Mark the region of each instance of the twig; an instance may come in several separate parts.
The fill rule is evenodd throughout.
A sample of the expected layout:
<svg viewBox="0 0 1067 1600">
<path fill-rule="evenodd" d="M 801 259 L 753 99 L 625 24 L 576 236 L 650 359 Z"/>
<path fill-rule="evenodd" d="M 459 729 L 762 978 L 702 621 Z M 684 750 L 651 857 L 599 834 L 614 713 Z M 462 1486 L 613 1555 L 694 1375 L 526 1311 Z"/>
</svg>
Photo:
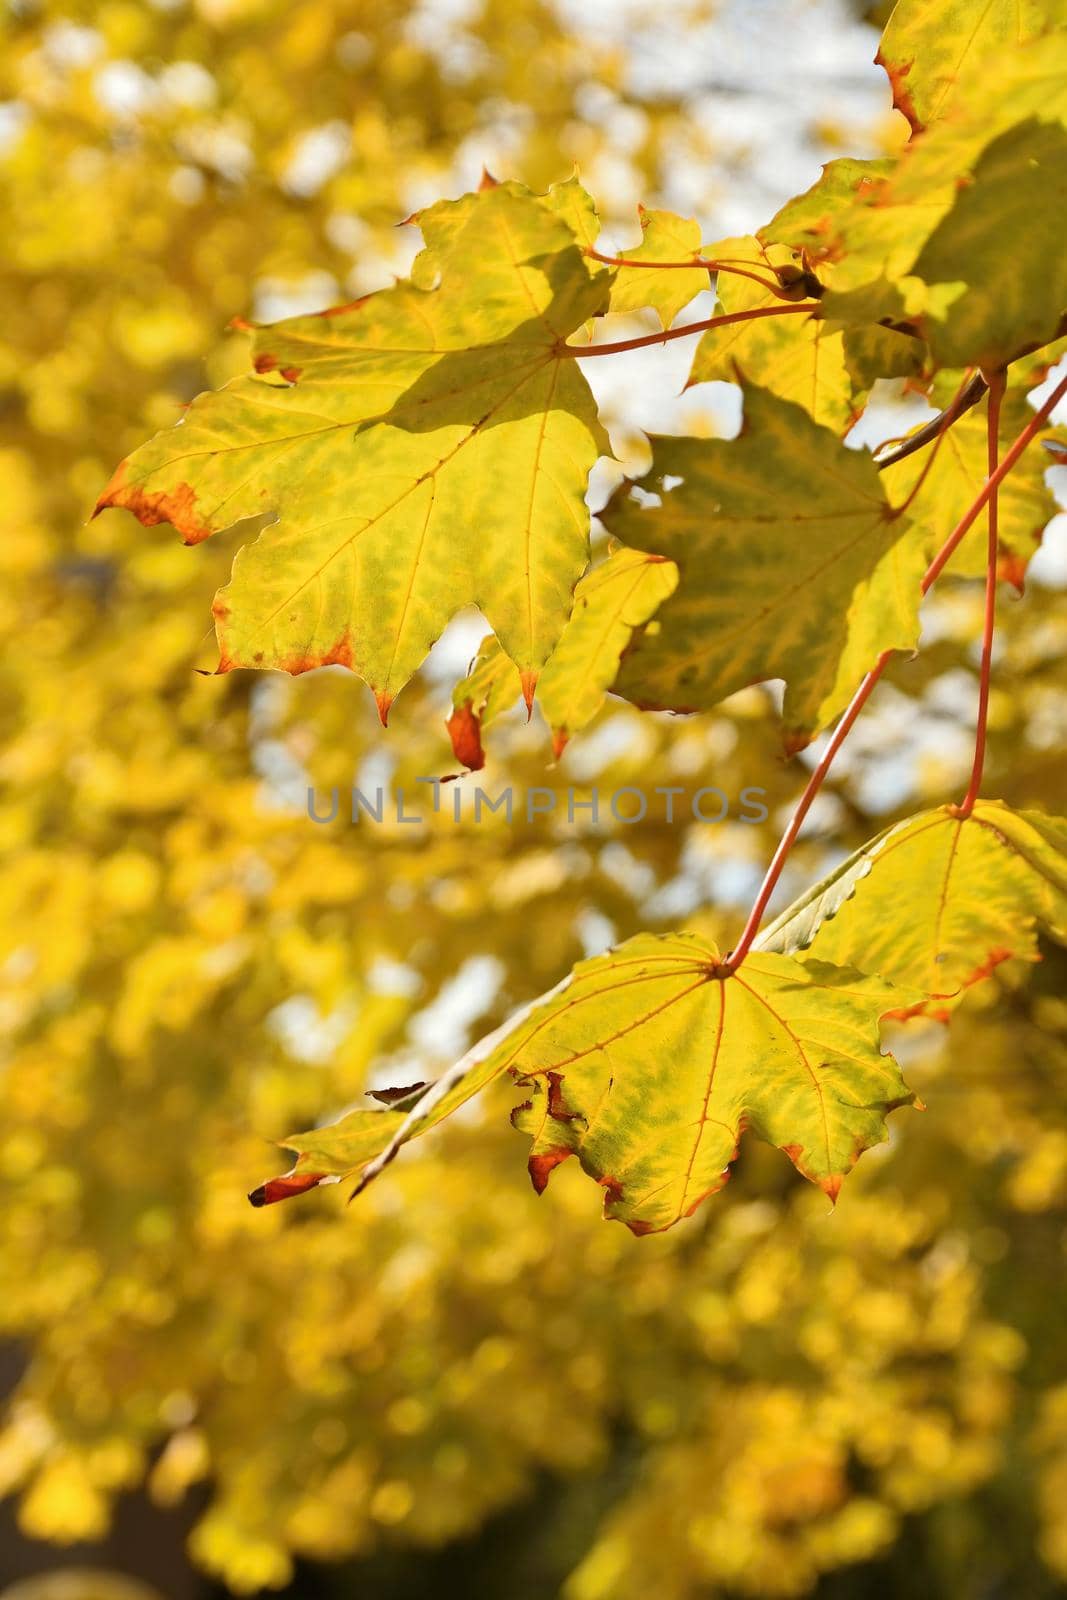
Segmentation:
<svg viewBox="0 0 1067 1600">
<path fill-rule="evenodd" d="M 983 634 L 974 758 L 970 782 L 964 800 L 956 810 L 958 816 L 965 818 L 971 815 L 980 791 L 985 759 L 998 571 L 998 493 L 995 487 L 988 501 L 988 545 Z M 998 467 L 1000 409 L 1006 382 L 1004 372 L 990 376 L 987 427 L 987 470 L 991 480 Z"/>
<path fill-rule="evenodd" d="M 893 508 L 893 517 L 899 517 L 905 513 L 913 503 L 920 492 L 935 463 L 949 429 L 962 413 L 957 409 L 958 403 L 971 381 L 971 373 L 969 369 L 965 374 L 954 398 L 950 405 L 936 420 L 941 424 L 931 448 L 911 489 L 900 506 Z"/>
<path fill-rule="evenodd" d="M 877 469 L 881 471 L 896 464 L 922 448 L 932 440 L 940 438 L 954 423 L 980 400 L 988 385 L 979 371 L 964 387 L 945 410 L 918 429 L 887 455 L 876 461 Z"/>
<path fill-rule="evenodd" d="M 724 314 L 674 328 L 632 339 L 596 345 L 578 346 L 562 343 L 556 347 L 558 354 L 581 359 L 614 354 L 659 344 L 715 328 L 766 317 L 818 312 L 817 302 L 753 308 L 748 310 Z"/>
<path fill-rule="evenodd" d="M 606 255 L 590 247 L 583 252 L 588 258 L 612 267 L 642 270 L 705 270 L 711 273 L 724 273 L 746 278 L 758 284 L 773 294 L 785 300 L 796 300 L 798 296 L 778 280 L 771 282 L 742 264 L 716 258 L 694 257 L 687 261 L 645 261 L 619 256 Z"/>
</svg>

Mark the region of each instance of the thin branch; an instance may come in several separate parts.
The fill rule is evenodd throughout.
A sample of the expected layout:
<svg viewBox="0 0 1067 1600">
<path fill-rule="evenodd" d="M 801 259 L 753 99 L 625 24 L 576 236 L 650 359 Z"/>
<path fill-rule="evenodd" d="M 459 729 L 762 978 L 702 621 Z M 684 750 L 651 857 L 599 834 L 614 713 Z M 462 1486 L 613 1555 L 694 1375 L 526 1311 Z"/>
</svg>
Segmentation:
<svg viewBox="0 0 1067 1600">
<path fill-rule="evenodd" d="M 606 255 L 590 247 L 583 252 L 588 258 L 612 267 L 642 270 L 684 270 L 695 269 L 706 270 L 710 273 L 725 273 L 750 279 L 782 299 L 791 300 L 796 298 L 795 293 L 790 293 L 778 280 L 770 281 L 743 265 L 716 258 L 693 257 L 687 261 L 644 261 L 625 257 Z"/>
<path fill-rule="evenodd" d="M 932 440 L 940 440 L 945 431 L 980 400 L 987 387 L 985 380 L 979 371 L 963 387 L 947 408 L 918 429 L 887 455 L 876 461 L 877 469 L 881 471 L 896 464 L 921 449 Z"/>
<path fill-rule="evenodd" d="M 880 655 L 873 668 L 867 673 L 830 739 L 826 750 L 811 775 L 769 867 L 737 944 L 719 968 L 719 976 L 731 976 L 741 965 L 748 953 L 801 826 L 836 756 L 894 653 L 889 649 Z M 1050 394 L 998 463 L 991 467 L 989 476 L 973 502 L 928 568 L 920 585 L 921 595 L 926 595 L 985 506 L 995 498 L 1000 485 L 1056 407 L 1067 395 L 1066 376 Z"/>
<path fill-rule="evenodd" d="M 984 619 L 974 759 L 969 786 L 963 802 L 956 810 L 961 818 L 970 817 L 979 794 L 984 768 L 995 618 L 998 569 L 998 491 L 995 487 L 988 501 L 988 545 Z M 1004 373 L 1000 372 L 990 377 L 987 425 L 987 470 L 991 480 L 995 474 L 998 466 L 1000 412 L 1006 381 Z"/>
<path fill-rule="evenodd" d="M 753 308 L 748 310 L 724 314 L 674 328 L 632 339 L 596 345 L 578 346 L 562 343 L 555 348 L 558 354 L 581 359 L 615 354 L 659 344 L 715 328 L 766 317 L 805 313 L 809 315 L 818 311 L 818 302 Z"/>
<path fill-rule="evenodd" d="M 909 509 L 922 489 L 936 461 L 944 440 L 953 423 L 963 414 L 958 408 L 958 403 L 971 383 L 971 374 L 969 370 L 964 376 L 953 400 L 937 420 L 940 425 L 932 446 L 911 489 L 900 506 L 893 508 L 893 517 L 899 517 Z"/>
<path fill-rule="evenodd" d="M 813 771 L 775 852 L 738 942 L 718 971 L 718 976 L 728 976 L 737 971 L 749 952 L 767 907 L 801 827 L 840 749 L 883 673 L 894 652 L 887 649 L 878 659 L 874 667 L 867 673 L 840 720 L 822 756 Z"/>
<path fill-rule="evenodd" d="M 642 270 L 648 269 L 659 270 L 677 270 L 699 268 L 711 271 L 717 270 L 718 263 L 699 257 L 694 257 L 684 261 L 642 261 L 630 258 L 604 254 L 588 246 L 583 253 L 589 258 L 612 267 L 629 267 Z"/>
</svg>

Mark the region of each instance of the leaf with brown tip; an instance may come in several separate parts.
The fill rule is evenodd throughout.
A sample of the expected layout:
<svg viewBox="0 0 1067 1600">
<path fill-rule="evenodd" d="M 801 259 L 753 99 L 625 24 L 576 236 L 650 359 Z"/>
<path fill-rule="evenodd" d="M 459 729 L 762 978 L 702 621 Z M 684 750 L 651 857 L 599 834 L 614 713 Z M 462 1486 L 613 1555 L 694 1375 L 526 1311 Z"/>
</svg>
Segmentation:
<svg viewBox="0 0 1067 1600">
<path fill-rule="evenodd" d="M 365 678 L 386 710 L 453 615 L 466 606 L 480 606 L 512 661 L 531 683 L 550 654 L 570 613 L 572 590 L 588 559 L 589 514 L 584 500 L 589 470 L 607 444 L 592 396 L 576 362 L 561 349 L 568 335 L 606 308 L 611 274 L 593 266 L 562 212 L 574 213 L 577 198 L 539 197 L 511 182 L 431 208 L 418 217 L 427 243 L 410 280 L 336 310 L 257 330 L 253 374 L 195 400 L 176 427 L 157 435 L 120 467 L 97 506 L 126 506 L 148 524 L 171 519 L 191 543 L 248 518 L 274 512 L 276 519 L 238 552 L 231 581 L 214 603 L 222 672 L 241 666 L 297 672 L 340 663 Z"/>
<path fill-rule="evenodd" d="M 785 1150 L 795 1167 L 833 1199 L 861 1152 L 886 1138 L 885 1114 L 914 1100 L 892 1058 L 879 1052 L 879 1018 L 920 996 L 849 969 L 775 955 L 751 956 L 736 975 L 723 977 L 718 949 L 691 934 L 643 935 L 578 966 L 555 990 L 521 1012 L 473 1050 L 418 1101 L 399 1127 L 383 1127 L 383 1149 L 361 1171 L 357 1191 L 367 1186 L 409 1140 L 429 1129 L 500 1073 L 508 1071 L 528 1093 L 512 1120 L 534 1139 L 528 1167 L 539 1193 L 553 1168 L 572 1155 L 605 1192 L 605 1213 L 640 1234 L 669 1228 L 722 1186 L 745 1129 Z M 329 1128 L 314 1134 L 317 1170 L 336 1170 L 348 1148 L 345 1122 L 338 1125 L 336 1161 Z"/>
</svg>

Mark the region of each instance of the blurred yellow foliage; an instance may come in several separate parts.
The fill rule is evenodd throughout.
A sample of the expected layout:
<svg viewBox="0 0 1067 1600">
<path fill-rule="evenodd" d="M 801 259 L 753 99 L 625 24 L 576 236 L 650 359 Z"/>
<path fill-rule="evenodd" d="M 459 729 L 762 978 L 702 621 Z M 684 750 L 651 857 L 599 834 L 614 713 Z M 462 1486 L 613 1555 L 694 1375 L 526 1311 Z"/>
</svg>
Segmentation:
<svg viewBox="0 0 1067 1600">
<path fill-rule="evenodd" d="M 534 187 L 605 156 L 608 120 L 587 115 L 591 84 L 632 114 L 631 167 L 651 197 L 684 136 L 685 104 L 637 96 L 615 47 L 567 29 L 543 0 L 489 0 L 440 40 L 430 10 L 403 0 L 206 0 L 178 5 L 43 3 L 8 7 L 2 24 L 0 194 L 6 315 L 0 333 L 2 623 L 0 1001 L 6 1111 L 0 1128 L 0 1324 L 25 1360 L 0 1439 L 0 1480 L 30 1537 L 62 1543 L 103 1535 L 115 1495 L 143 1481 L 161 1507 L 210 1485 L 190 1554 L 238 1593 L 288 1582 L 297 1556 L 331 1562 L 388 1545 L 447 1546 L 552 1480 L 566 1502 L 592 1484 L 577 1537 L 532 1526 L 570 1600 L 805 1594 L 838 1568 L 874 1562 L 879 1594 L 979 1596 L 981 1572 L 1036 1600 L 1067 1575 L 1067 1397 L 1057 1378 L 1052 1289 L 1062 1269 L 1067 1178 L 1065 960 L 1052 952 L 1028 992 L 1000 978 L 972 998 L 950 1039 L 926 1024 L 908 1035 L 909 1072 L 931 1107 L 899 1144 L 868 1158 L 833 1215 L 772 1150 L 748 1149 L 732 1186 L 689 1225 L 643 1243 L 599 1221 L 585 1186 L 565 1168 L 537 1202 L 500 1092 L 478 1117 L 426 1141 L 347 1214 L 334 1189 L 272 1212 L 252 1212 L 244 1193 L 279 1161 L 268 1141 L 355 1102 L 369 1083 L 415 1081 L 610 938 L 681 921 L 728 940 L 797 778 L 778 761 L 773 719 L 754 692 L 683 730 L 609 703 L 560 782 L 765 784 L 772 823 L 719 836 L 698 824 L 451 823 L 447 809 L 416 828 L 309 822 L 303 798 L 389 767 L 394 784 L 454 769 L 432 671 L 409 690 L 384 743 L 362 687 L 333 668 L 298 680 L 203 677 L 205 598 L 227 572 L 226 541 L 193 553 L 120 512 L 82 523 L 113 462 L 200 390 L 244 364 L 222 332 L 229 318 L 349 295 L 383 282 L 409 255 L 394 225 L 491 141 Z M 1063 794 L 1063 598 L 1036 583 L 1026 613 L 1007 608 L 1003 707 L 992 735 L 991 775 L 1007 800 L 1040 806 Z M 805 874 L 872 833 L 875 747 L 832 790 L 825 829 L 798 854 Z M 973 607 L 918 666 L 894 669 L 894 693 L 908 707 L 972 668 Z M 545 747 L 512 718 L 499 734 L 499 785 L 543 783 Z M 922 752 L 902 780 L 901 810 L 922 796 Z"/>
</svg>

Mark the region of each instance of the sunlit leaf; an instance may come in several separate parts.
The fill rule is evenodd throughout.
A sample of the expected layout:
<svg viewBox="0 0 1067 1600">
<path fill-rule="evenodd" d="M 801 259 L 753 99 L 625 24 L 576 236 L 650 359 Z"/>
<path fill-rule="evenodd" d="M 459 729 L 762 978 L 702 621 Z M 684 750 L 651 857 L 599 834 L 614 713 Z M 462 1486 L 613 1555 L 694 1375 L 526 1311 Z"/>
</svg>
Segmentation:
<svg viewBox="0 0 1067 1600">
<path fill-rule="evenodd" d="M 538 691 L 538 700 L 553 732 L 554 751 L 558 755 L 569 738 L 588 724 L 599 709 L 618 673 L 620 660 L 637 630 L 649 622 L 663 602 L 677 587 L 678 573 L 675 564 L 661 556 L 621 548 L 583 578 L 575 591 L 574 611 L 545 669 Z"/>
<path fill-rule="evenodd" d="M 296 319 L 256 334 L 256 375 L 194 401 L 179 427 L 159 435 L 120 467 L 100 504 L 127 506 L 147 524 L 169 519 L 193 543 L 244 517 L 275 510 L 279 520 L 239 553 L 231 582 L 216 600 L 222 671 L 241 665 L 297 671 L 337 661 L 353 668 L 372 686 L 384 712 L 453 614 L 467 604 L 480 605 L 505 649 L 530 686 L 562 630 L 588 549 L 587 474 L 605 441 L 586 382 L 560 345 L 606 301 L 607 277 L 592 277 L 576 238 L 540 199 L 510 183 L 423 215 L 438 288 L 401 284 L 329 315 Z"/>
<path fill-rule="evenodd" d="M 378 1159 L 363 1169 L 361 1188 L 412 1138 L 437 1122 L 505 1069 L 532 1092 L 513 1120 L 534 1139 L 528 1165 L 536 1188 L 542 1191 L 553 1168 L 572 1154 L 606 1192 L 605 1213 L 640 1233 L 667 1229 L 723 1186 L 745 1129 L 785 1150 L 797 1169 L 834 1199 L 860 1153 L 885 1139 L 886 1112 L 914 1100 L 891 1057 L 879 1053 L 879 1018 L 906 998 L 893 987 L 849 969 L 766 954 L 751 958 L 733 978 L 718 976 L 719 951 L 691 934 L 641 935 L 607 954 L 580 964 L 563 984 L 461 1063 L 419 1102 Z M 329 1131 L 319 1131 L 316 1160 L 330 1154 Z M 342 1123 L 336 1168 L 344 1163 L 348 1146 Z M 393 1130 L 383 1126 L 383 1146 Z"/>
<path fill-rule="evenodd" d="M 943 365 L 976 364 L 996 369 L 1028 347 L 1042 345 L 1056 335 L 1067 307 L 1067 252 L 1063 250 L 1062 219 L 1067 210 L 1067 125 L 1032 118 L 1009 129 L 986 146 L 950 210 L 926 242 L 912 269 L 933 291 L 940 285 L 961 285 L 945 309 L 927 318 L 923 326 L 935 355 Z M 1063 65 L 1067 73 L 1067 38 L 1064 34 Z M 1009 252 L 1004 249 L 1005 236 L 1015 241 Z"/>
<path fill-rule="evenodd" d="M 880 379 L 905 378 L 915 387 L 925 388 L 929 352 L 925 342 L 906 333 L 875 325 L 848 327 L 843 335 L 843 350 L 844 362 L 851 382 L 853 402 L 857 407 L 867 396 L 874 383 Z"/>
<path fill-rule="evenodd" d="M 849 325 L 901 319 L 922 330 L 943 365 L 997 364 L 1055 336 L 1065 300 L 1062 255 L 1056 244 L 1056 220 L 1062 207 L 1063 156 L 1067 130 L 1067 31 L 1059 31 L 998 53 L 996 96 L 982 94 L 984 62 L 967 60 L 949 112 L 905 148 L 890 170 L 841 170 L 833 163 L 808 194 L 788 203 L 760 237 L 809 249 L 829 287 L 822 309 L 829 322 Z M 1006 226 L 1015 246 L 1004 249 Z M 1009 212 L 1019 223 L 1004 222 Z"/>
<path fill-rule="evenodd" d="M 477 771 L 485 766 L 484 731 L 520 699 L 521 681 L 517 669 L 505 654 L 494 635 L 489 634 L 482 641 L 465 678 L 454 687 L 451 713 L 446 724 L 455 756 L 468 770 Z"/>
<path fill-rule="evenodd" d="M 919 130 L 943 114 L 951 102 L 961 68 L 972 61 L 984 58 L 989 75 L 995 80 L 999 72 L 998 48 L 1022 43 L 1057 20 L 1055 0 L 992 0 L 977 6 L 969 0 L 898 0 L 883 35 L 877 58 L 889 76 L 894 91 L 894 104 L 907 118 L 913 129 Z"/>
<path fill-rule="evenodd" d="M 269 1180 L 251 1193 L 250 1200 L 257 1207 L 278 1202 L 304 1192 L 336 1176 L 358 1170 L 381 1151 L 382 1146 L 403 1123 L 407 1114 L 431 1086 L 421 1083 L 398 1091 L 380 1093 L 375 1096 L 385 1102 L 385 1109 L 361 1108 L 350 1112 L 336 1123 L 305 1133 L 291 1135 L 280 1141 L 281 1147 L 296 1152 L 297 1160 L 291 1170 L 282 1176 Z"/>
<path fill-rule="evenodd" d="M 767 245 L 777 244 L 807 251 L 817 262 L 835 260 L 837 252 L 837 230 L 841 214 L 855 199 L 879 193 L 884 179 L 894 170 L 894 162 L 886 158 L 866 160 L 842 157 L 825 164 L 818 179 L 806 191 L 786 202 L 767 225 L 759 230 L 758 239 Z"/>
<path fill-rule="evenodd" d="M 980 800 L 968 819 L 957 817 L 949 805 L 917 815 L 886 830 L 798 900 L 765 929 L 758 942 L 760 949 L 791 954 L 811 948 L 817 959 L 843 963 L 862 961 L 865 970 L 938 996 L 936 1009 L 951 1007 L 963 991 L 1008 958 L 1036 959 L 1037 927 L 1067 941 L 1067 821 L 1033 812 L 1016 812 L 997 801 Z"/>
</svg>

